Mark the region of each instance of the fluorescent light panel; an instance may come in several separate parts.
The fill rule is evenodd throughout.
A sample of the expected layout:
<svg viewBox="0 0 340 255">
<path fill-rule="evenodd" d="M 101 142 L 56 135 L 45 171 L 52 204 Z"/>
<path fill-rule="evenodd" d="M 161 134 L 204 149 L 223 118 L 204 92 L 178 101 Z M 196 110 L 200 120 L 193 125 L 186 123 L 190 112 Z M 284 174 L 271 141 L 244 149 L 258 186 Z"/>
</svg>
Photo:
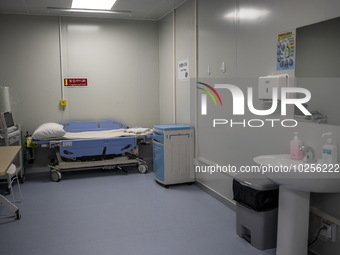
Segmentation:
<svg viewBox="0 0 340 255">
<path fill-rule="evenodd" d="M 121 11 L 107 10 L 101 10 L 95 9 L 97 10 L 87 9 L 73 9 L 61 8 L 51 7 L 47 7 L 47 9 L 51 12 L 59 13 L 60 12 L 77 13 L 94 13 L 111 14 L 129 15 L 131 16 L 131 11 L 119 10 Z"/>
<path fill-rule="evenodd" d="M 269 12 L 268 10 L 252 9 L 245 8 L 241 8 L 238 12 L 236 10 L 231 12 L 224 16 L 227 18 L 231 18 L 235 19 L 237 16 L 239 19 L 246 20 L 253 20 L 266 16 Z"/>
<path fill-rule="evenodd" d="M 112 7 L 116 1 L 117 0 L 73 0 L 71 8 L 74 9 L 82 9 L 101 10 L 111 10 Z"/>
</svg>

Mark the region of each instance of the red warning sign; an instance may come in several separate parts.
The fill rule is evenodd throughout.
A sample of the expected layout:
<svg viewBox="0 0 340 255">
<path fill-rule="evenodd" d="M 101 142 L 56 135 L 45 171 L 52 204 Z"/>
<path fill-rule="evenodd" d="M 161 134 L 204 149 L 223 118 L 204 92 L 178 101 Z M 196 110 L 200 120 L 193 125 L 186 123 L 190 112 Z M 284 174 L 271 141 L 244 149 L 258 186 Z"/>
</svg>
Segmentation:
<svg viewBox="0 0 340 255">
<path fill-rule="evenodd" d="M 88 86 L 88 82 L 87 78 L 65 78 L 64 81 L 64 86 L 71 87 L 86 87 Z"/>
</svg>

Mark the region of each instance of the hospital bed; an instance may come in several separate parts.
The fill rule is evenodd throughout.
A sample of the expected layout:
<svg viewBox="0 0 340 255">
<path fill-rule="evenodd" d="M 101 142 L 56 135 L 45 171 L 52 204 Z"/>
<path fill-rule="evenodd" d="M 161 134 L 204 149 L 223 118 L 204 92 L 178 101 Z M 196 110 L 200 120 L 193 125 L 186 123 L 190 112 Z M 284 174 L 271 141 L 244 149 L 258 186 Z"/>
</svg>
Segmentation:
<svg viewBox="0 0 340 255">
<path fill-rule="evenodd" d="M 63 171 L 70 171 L 90 169 L 118 169 L 123 170 L 122 166 L 137 166 L 140 173 L 145 173 L 148 169 L 147 163 L 143 159 L 139 157 L 139 145 L 146 144 L 151 141 L 152 130 L 144 128 L 138 128 L 130 129 L 124 124 L 118 121 L 110 120 L 104 121 L 74 121 L 62 123 L 61 124 L 65 133 L 62 137 L 53 137 L 41 139 L 33 139 L 32 141 L 35 146 L 39 145 L 56 149 L 56 162 L 50 165 L 50 175 L 52 180 L 56 182 L 61 180 Z"/>
</svg>

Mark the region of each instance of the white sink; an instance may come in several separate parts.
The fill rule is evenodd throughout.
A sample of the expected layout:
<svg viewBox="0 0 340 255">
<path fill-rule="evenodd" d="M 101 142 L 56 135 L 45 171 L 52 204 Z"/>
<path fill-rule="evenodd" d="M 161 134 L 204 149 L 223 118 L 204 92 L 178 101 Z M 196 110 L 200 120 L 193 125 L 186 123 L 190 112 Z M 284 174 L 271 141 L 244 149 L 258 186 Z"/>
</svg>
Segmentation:
<svg viewBox="0 0 340 255">
<path fill-rule="evenodd" d="M 276 255 L 307 255 L 307 251 L 310 205 L 310 192 L 327 193 L 331 193 L 340 192 L 340 169 L 337 169 L 336 172 L 331 172 L 331 169 L 323 165 L 321 161 L 317 161 L 314 165 L 301 160 L 292 160 L 288 154 L 282 154 L 280 155 L 267 155 L 255 157 L 254 160 L 257 164 L 262 165 L 263 170 L 267 169 L 269 171 L 263 171 L 264 175 L 279 185 L 279 202 L 278 223 L 277 244 Z M 324 173 L 319 170 L 324 168 Z"/>
<path fill-rule="evenodd" d="M 278 155 L 266 155 L 255 157 L 254 160 L 257 164 L 268 167 L 268 171 L 264 173 L 265 176 L 274 182 L 292 189 L 310 192 L 323 193 L 336 193 L 340 192 L 340 168 L 337 166 L 331 169 L 329 165 L 324 164 L 320 159 L 314 164 L 307 163 L 303 160 L 291 160 L 289 154 L 280 154 Z M 276 171 L 269 171 L 271 169 Z"/>
</svg>

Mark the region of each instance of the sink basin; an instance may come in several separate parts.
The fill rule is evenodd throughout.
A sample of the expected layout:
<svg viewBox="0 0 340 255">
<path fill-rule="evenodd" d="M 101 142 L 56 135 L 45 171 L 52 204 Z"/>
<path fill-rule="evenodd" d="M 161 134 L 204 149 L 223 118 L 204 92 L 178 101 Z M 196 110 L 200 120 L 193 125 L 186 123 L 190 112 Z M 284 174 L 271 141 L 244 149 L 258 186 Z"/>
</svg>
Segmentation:
<svg viewBox="0 0 340 255">
<path fill-rule="evenodd" d="M 277 244 L 276 255 L 307 255 L 307 251 L 310 205 L 310 192 L 327 193 L 331 193 L 340 192 L 340 169 L 332 169 L 318 160 L 315 164 L 307 163 L 302 160 L 291 160 L 289 154 L 281 154 L 279 155 L 266 155 L 255 157 L 254 161 L 261 166 L 261 170 L 266 177 L 279 185 L 279 199 Z"/>
<path fill-rule="evenodd" d="M 335 193 L 340 192 L 340 167 L 331 169 L 330 166 L 325 164 L 320 160 L 313 164 L 307 163 L 303 160 L 291 160 L 289 154 L 280 154 L 278 155 L 266 155 L 255 157 L 254 160 L 257 164 L 262 165 L 264 175 L 271 180 L 276 183 L 295 190 L 320 193 Z"/>
</svg>

